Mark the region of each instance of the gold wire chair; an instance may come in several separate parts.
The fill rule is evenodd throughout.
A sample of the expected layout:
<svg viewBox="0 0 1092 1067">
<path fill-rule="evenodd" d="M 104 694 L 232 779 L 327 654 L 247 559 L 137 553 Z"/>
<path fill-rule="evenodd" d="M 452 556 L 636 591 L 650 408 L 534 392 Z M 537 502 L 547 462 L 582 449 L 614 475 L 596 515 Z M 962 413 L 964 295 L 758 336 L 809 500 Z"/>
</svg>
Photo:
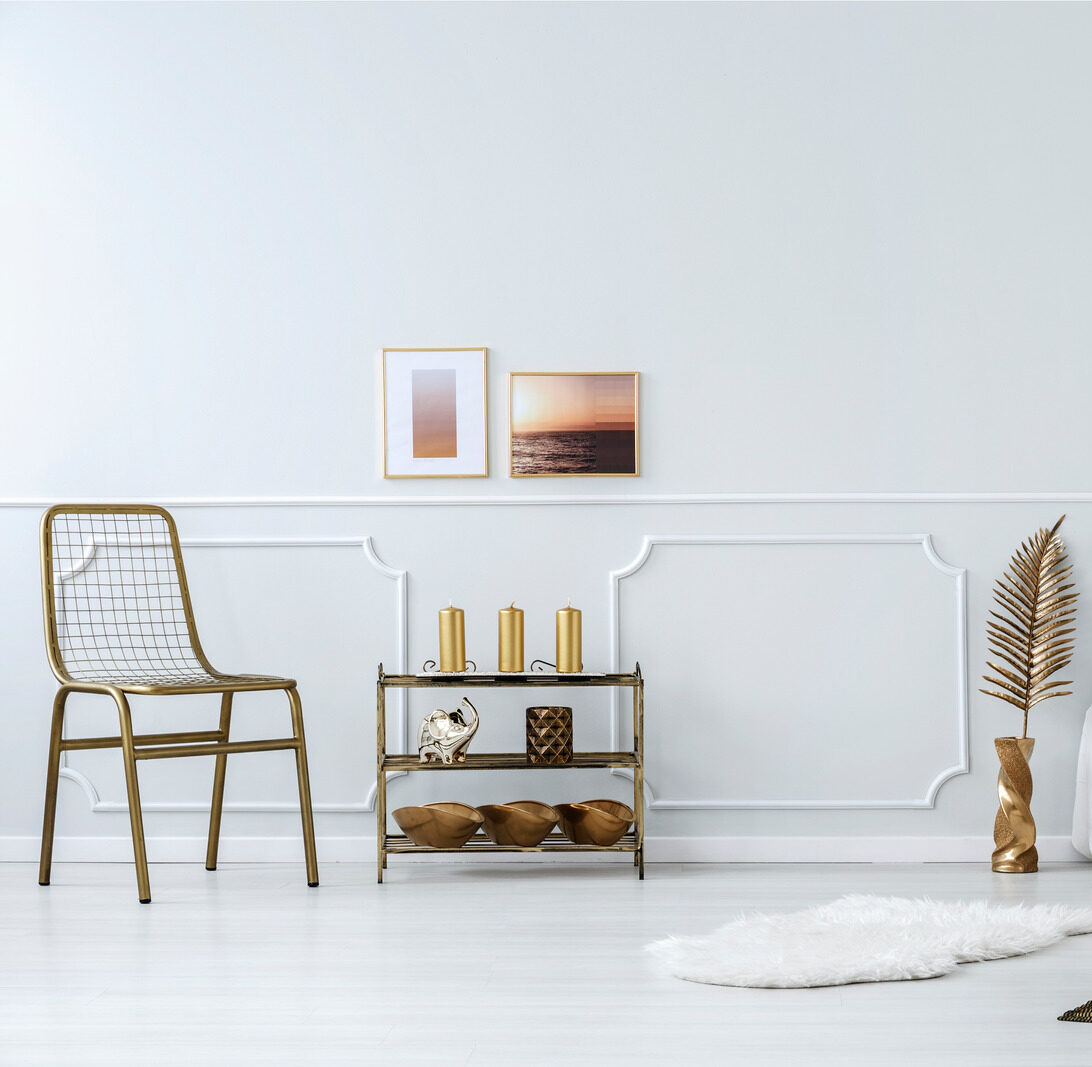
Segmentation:
<svg viewBox="0 0 1092 1067">
<path fill-rule="evenodd" d="M 216 868 L 228 753 L 295 750 L 308 886 L 318 886 L 318 871 L 301 703 L 294 680 L 270 676 L 224 674 L 212 668 L 201 647 L 194 620 L 176 526 L 168 511 L 154 506 L 59 506 L 51 507 L 42 518 L 40 534 L 46 642 L 50 666 L 60 685 L 54 701 L 50 739 L 39 882 L 49 885 L 61 752 L 65 750 L 122 748 L 140 903 L 151 900 L 137 773 L 138 760 L 209 755 L 216 756 L 205 868 Z M 127 694 L 162 695 L 221 693 L 219 728 L 215 730 L 134 735 Z M 233 693 L 259 690 L 284 690 L 289 700 L 293 730 L 291 738 L 236 742 L 228 741 Z M 63 736 L 64 708 L 71 692 L 106 694 L 116 702 L 120 720 L 120 736 L 68 739 Z"/>
</svg>

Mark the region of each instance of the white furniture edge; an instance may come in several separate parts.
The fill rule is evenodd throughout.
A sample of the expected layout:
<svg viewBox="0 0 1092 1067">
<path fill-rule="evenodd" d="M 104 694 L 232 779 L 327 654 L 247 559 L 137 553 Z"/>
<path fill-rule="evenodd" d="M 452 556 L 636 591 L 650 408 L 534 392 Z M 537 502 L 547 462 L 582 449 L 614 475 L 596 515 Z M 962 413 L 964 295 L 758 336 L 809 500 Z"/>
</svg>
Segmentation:
<svg viewBox="0 0 1092 1067">
<path fill-rule="evenodd" d="M 967 631 L 966 570 L 946 563 L 936 552 L 929 534 L 872 533 L 765 534 L 645 535 L 641 548 L 634 560 L 609 574 L 609 651 L 611 671 L 620 671 L 621 620 L 620 615 L 620 582 L 641 570 L 657 545 L 723 546 L 728 545 L 828 544 L 919 544 L 930 564 L 955 580 L 955 619 L 956 703 L 958 750 L 957 762 L 937 773 L 921 798 L 888 800 L 843 801 L 781 801 L 713 798 L 675 799 L 657 798 L 646 770 L 645 789 L 647 807 L 652 810 L 854 810 L 929 809 L 935 807 L 937 794 L 945 782 L 958 775 L 969 773 L 969 708 L 967 678 Z M 611 691 L 611 749 L 618 749 L 622 735 L 620 701 L 618 693 Z M 632 780 L 629 771 L 614 769 L 610 773 Z"/>
</svg>

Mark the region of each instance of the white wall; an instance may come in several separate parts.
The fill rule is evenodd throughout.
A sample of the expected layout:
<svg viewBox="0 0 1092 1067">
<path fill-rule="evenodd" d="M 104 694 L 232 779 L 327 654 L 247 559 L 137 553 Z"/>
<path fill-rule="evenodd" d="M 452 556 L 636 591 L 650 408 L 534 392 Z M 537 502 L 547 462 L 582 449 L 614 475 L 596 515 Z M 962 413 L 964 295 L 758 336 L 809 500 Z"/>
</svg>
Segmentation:
<svg viewBox="0 0 1092 1067">
<path fill-rule="evenodd" d="M 6 5 L 0 8 L 0 343 L 5 372 L 0 529 L 8 740 L 0 782 L 0 856 L 35 854 L 52 684 L 41 646 L 35 530 L 45 500 L 140 497 L 174 503 L 184 538 L 249 542 L 190 547 L 187 557 L 204 644 L 219 667 L 294 674 L 305 701 L 323 857 L 368 855 L 375 664 L 395 662 L 400 631 L 396 582 L 351 545 L 259 543 L 371 538 L 380 559 L 406 576 L 409 666 L 435 653 L 435 609 L 452 597 L 467 609 L 470 653 L 491 664 L 496 609 L 515 597 L 528 611 L 528 653 L 549 653 L 553 610 L 571 596 L 585 611 L 586 661 L 601 668 L 611 657 L 612 591 L 618 591 L 620 663 L 641 659 L 648 681 L 652 856 L 986 856 L 994 809 L 992 737 L 1019 729 L 1014 712 L 977 694 L 990 585 L 1020 539 L 1061 513 L 1081 578 L 1092 555 L 1089 322 L 1091 11 L 1086 5 Z M 382 345 L 490 346 L 490 480 L 386 482 L 377 474 L 375 356 Z M 506 373 L 538 369 L 641 371 L 641 479 L 506 479 Z M 1082 623 L 1073 696 L 1035 710 L 1035 809 L 1048 855 L 1064 856 L 1092 636 Z M 289 762 L 273 755 L 237 758 L 229 775 L 224 858 L 294 853 Z M 61 787 L 59 855 L 126 855 L 124 793 L 116 752 L 71 757 L 99 803 L 71 780 Z M 199 855 L 211 766 L 182 760 L 142 768 L 152 855 Z M 627 788 L 604 773 L 536 778 L 398 780 L 391 805 L 428 797 L 577 799 Z M 520 745 L 520 702 L 483 701 L 482 747 Z M 610 707 L 596 696 L 577 705 L 584 744 L 609 740 Z M 109 711 L 89 700 L 74 704 L 74 729 L 109 730 Z M 273 698 L 240 701 L 255 728 Z M 151 701 L 139 714 L 166 723 L 175 706 Z M 433 704 L 424 696 L 408 709 L 412 723 Z"/>
</svg>

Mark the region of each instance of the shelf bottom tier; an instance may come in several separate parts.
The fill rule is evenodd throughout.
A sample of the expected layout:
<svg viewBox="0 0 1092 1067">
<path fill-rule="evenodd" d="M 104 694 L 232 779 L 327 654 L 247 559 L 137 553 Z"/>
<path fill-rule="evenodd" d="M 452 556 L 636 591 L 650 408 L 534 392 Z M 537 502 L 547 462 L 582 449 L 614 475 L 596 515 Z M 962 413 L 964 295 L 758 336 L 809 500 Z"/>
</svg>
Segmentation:
<svg viewBox="0 0 1092 1067">
<path fill-rule="evenodd" d="M 413 844 L 405 835 L 384 835 L 384 851 L 390 854 L 403 853 L 487 853 L 554 852 L 635 852 L 639 849 L 635 832 L 629 831 L 616 844 L 608 846 L 587 845 L 575 844 L 560 834 L 552 833 L 538 845 L 526 847 L 495 844 L 483 834 L 477 834 L 459 848 L 442 849 Z"/>
</svg>

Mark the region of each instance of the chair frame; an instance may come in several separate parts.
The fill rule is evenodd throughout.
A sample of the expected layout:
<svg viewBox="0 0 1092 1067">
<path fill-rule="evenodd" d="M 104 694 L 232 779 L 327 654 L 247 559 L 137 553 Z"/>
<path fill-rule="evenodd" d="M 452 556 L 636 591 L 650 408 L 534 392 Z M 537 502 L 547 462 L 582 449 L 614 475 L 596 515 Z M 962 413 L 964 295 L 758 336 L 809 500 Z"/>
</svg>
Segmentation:
<svg viewBox="0 0 1092 1067">
<path fill-rule="evenodd" d="M 177 530 L 173 517 L 163 508 L 150 505 L 56 505 L 44 512 L 40 528 L 43 603 L 47 652 L 51 670 L 61 685 L 54 699 L 50 736 L 39 876 L 39 885 L 50 885 L 52 856 L 61 752 L 119 747 L 122 751 L 140 903 L 150 903 L 151 896 L 136 764 L 141 760 L 193 756 L 216 756 L 205 869 L 216 870 L 228 754 L 238 753 L 294 750 L 296 764 L 308 885 L 315 888 L 319 883 L 302 707 L 295 680 L 275 677 L 226 675 L 213 668 L 202 650 L 193 614 Z M 207 684 L 151 684 L 75 679 L 66 667 L 58 634 L 53 558 L 53 520 L 59 514 L 86 515 L 154 515 L 163 519 L 169 532 L 173 560 L 192 652 L 213 681 Z M 201 693 L 221 693 L 219 726 L 214 730 L 135 735 L 127 694 L 158 696 Z M 265 740 L 229 741 L 232 700 L 235 692 L 284 690 L 290 705 L 292 737 Z M 64 712 L 68 696 L 73 692 L 106 695 L 115 700 L 121 728 L 118 736 L 69 739 L 63 736 Z"/>
</svg>

